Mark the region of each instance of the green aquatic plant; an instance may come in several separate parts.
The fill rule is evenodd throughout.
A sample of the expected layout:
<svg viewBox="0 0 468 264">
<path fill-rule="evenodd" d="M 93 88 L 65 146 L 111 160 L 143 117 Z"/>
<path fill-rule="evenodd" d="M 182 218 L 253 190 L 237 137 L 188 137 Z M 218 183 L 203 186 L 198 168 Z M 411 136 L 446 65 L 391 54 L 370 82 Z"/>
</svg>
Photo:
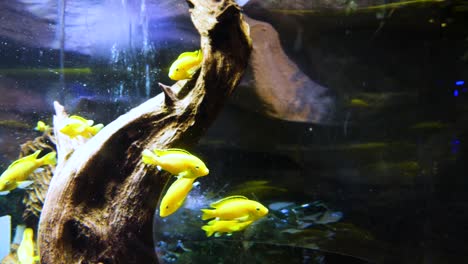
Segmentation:
<svg viewBox="0 0 468 264">
<path fill-rule="evenodd" d="M 358 98 L 352 98 L 349 103 L 348 106 L 354 108 L 365 108 L 369 107 L 369 103 L 362 99 Z"/>
<path fill-rule="evenodd" d="M 421 130 L 436 130 L 441 129 L 447 127 L 447 125 L 439 121 L 429 121 L 425 122 L 420 122 L 410 126 L 410 129 Z"/>
<path fill-rule="evenodd" d="M 247 181 L 237 185 L 235 185 L 229 188 L 228 195 L 241 195 L 258 199 L 262 199 L 269 198 L 283 194 L 287 192 L 286 188 L 275 186 L 270 183 L 270 181 L 262 180 L 253 180 L 251 181 Z"/>
<path fill-rule="evenodd" d="M 384 4 L 380 5 L 371 6 L 360 8 L 357 10 L 364 11 L 369 11 L 387 9 L 393 9 L 406 7 L 413 6 L 417 6 L 423 4 L 442 3 L 447 1 L 445 0 L 410 0 L 408 1 L 404 1 L 389 3 Z"/>
<path fill-rule="evenodd" d="M 364 143 L 356 143 L 352 144 L 344 145 L 340 147 L 339 146 L 336 148 L 340 148 L 344 150 L 372 150 L 385 148 L 389 147 L 389 143 L 385 142 L 368 142 Z"/>
<path fill-rule="evenodd" d="M 0 69 L 0 75 L 14 76 L 33 75 L 38 75 L 36 74 L 45 75 L 57 75 L 61 74 L 72 75 L 88 75 L 93 73 L 90 67 L 85 67 L 83 68 L 6 68 Z"/>
<path fill-rule="evenodd" d="M 0 126 L 1 126 L 9 128 L 22 129 L 26 129 L 30 127 L 27 123 L 15 120 L 0 120 Z"/>
<path fill-rule="evenodd" d="M 353 1 L 348 2 L 343 8 L 329 9 L 324 8 L 310 9 L 270 9 L 271 12 L 277 13 L 297 15 L 309 14 L 322 15 L 326 15 L 335 14 L 339 15 L 344 14 L 348 14 L 352 12 L 370 12 L 389 9 L 394 9 L 408 7 L 430 4 L 437 4 L 446 2 L 446 0 L 411 0 L 407 1 L 403 1 L 384 4 L 371 6 L 362 6 L 360 7 Z"/>
</svg>

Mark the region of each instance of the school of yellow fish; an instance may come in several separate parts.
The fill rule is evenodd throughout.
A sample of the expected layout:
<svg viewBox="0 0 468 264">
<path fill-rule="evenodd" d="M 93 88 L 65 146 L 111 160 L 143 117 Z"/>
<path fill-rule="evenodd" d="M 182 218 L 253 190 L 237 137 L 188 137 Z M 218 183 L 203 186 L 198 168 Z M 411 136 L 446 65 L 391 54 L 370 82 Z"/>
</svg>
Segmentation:
<svg viewBox="0 0 468 264">
<path fill-rule="evenodd" d="M 50 152 L 40 158 L 38 158 L 42 150 L 38 150 L 32 154 L 19 159 L 13 162 L 3 173 L 0 177 L 0 195 L 5 195 L 17 188 L 25 188 L 34 182 L 27 179 L 34 171 L 43 166 L 56 164 L 56 152 Z M 23 233 L 23 238 L 17 250 L 17 257 L 20 264 L 33 264 L 39 261 L 39 256 L 35 254 L 34 237 L 33 229 L 29 228 L 26 228 Z"/>
<path fill-rule="evenodd" d="M 209 170 L 202 160 L 185 150 L 179 149 L 157 149 L 151 150 L 145 149 L 142 153 L 142 161 L 146 164 L 156 166 L 160 170 L 166 171 L 177 177 L 167 190 L 160 203 L 159 212 L 160 217 L 166 217 L 177 211 L 182 205 L 193 186 L 194 181 L 199 177 L 208 176 Z M 268 214 L 268 209 L 257 201 L 250 200 L 244 196 L 234 195 L 222 199 L 210 204 L 211 209 L 202 209 L 202 221 L 215 218 L 202 227 L 208 237 L 214 235 L 217 237 L 225 233 L 229 236 L 234 232 L 243 230 L 256 221 Z"/>
<path fill-rule="evenodd" d="M 29 176 L 42 167 L 50 165 L 55 166 L 57 162 L 55 151 L 41 155 L 42 150 L 38 150 L 33 153 L 24 157 L 18 159 L 11 163 L 7 169 L 0 175 L 0 195 L 6 195 L 18 188 L 23 190 L 35 182 L 30 180 Z M 99 124 L 93 126 L 94 121 L 86 119 L 80 116 L 74 115 L 68 118 L 65 125 L 60 130 L 60 132 L 72 138 L 80 136 L 85 138 L 89 138 L 97 134 L 105 125 Z M 17 252 L 19 263 L 24 264 L 31 264 L 35 263 L 39 260 L 39 256 L 35 255 L 34 248 L 33 229 L 26 228 L 23 234 L 23 238 Z M 41 132 L 46 132 L 51 130 L 51 126 L 47 125 L 44 121 L 38 121 L 34 130 Z"/>
<path fill-rule="evenodd" d="M 160 170 L 164 170 L 176 176 L 176 180 L 171 184 L 161 201 L 159 212 L 160 217 L 166 217 L 172 214 L 182 206 L 196 179 L 208 175 L 210 171 L 201 159 L 182 149 L 154 149 L 153 151 L 147 150 L 142 151 L 142 161 L 147 164 L 155 166 Z M 224 233 L 230 235 L 234 232 L 243 230 L 268 213 L 268 209 L 258 202 L 250 200 L 243 196 L 229 196 L 209 205 L 214 209 L 202 209 L 202 220 L 215 218 L 202 227 L 208 237 L 213 235 L 218 236 Z M 38 150 L 32 154 L 14 161 L 0 176 L 0 195 L 5 195 L 17 188 L 26 188 L 34 182 L 27 178 L 36 170 L 43 166 L 50 165 L 57 165 L 56 152 L 50 152 L 38 158 L 42 150 Z M 168 75 L 173 80 L 179 80 L 190 79 L 200 67 L 203 59 L 203 54 L 201 50 L 182 53 L 171 66 Z M 77 115 L 73 115 L 67 118 L 66 124 L 58 130 L 72 139 L 80 136 L 88 139 L 97 134 L 105 125 L 101 124 L 94 125 L 94 120 L 89 120 Z M 17 250 L 18 261 L 22 264 L 32 264 L 39 261 L 39 256 L 35 254 L 34 231 L 30 228 L 25 228 L 23 238 Z M 38 121 L 34 131 L 45 132 L 51 130 L 51 126 L 47 125 L 44 121 Z"/>
<path fill-rule="evenodd" d="M 142 153 L 142 161 L 147 164 L 158 167 L 158 169 L 166 171 L 177 177 L 177 180 L 171 184 L 160 203 L 159 214 L 162 217 L 167 217 L 179 209 L 193 186 L 194 181 L 199 177 L 208 175 L 209 171 L 203 161 L 187 151 L 180 149 L 155 149 L 152 151 L 146 149 Z"/>
<path fill-rule="evenodd" d="M 268 209 L 260 203 L 249 199 L 243 196 L 229 196 L 213 203 L 209 206 L 215 209 L 202 209 L 202 220 L 206 220 L 215 218 L 202 227 L 208 237 L 214 234 L 216 238 L 225 233 L 229 236 L 234 232 L 243 230 L 256 221 L 268 214 Z"/>
</svg>

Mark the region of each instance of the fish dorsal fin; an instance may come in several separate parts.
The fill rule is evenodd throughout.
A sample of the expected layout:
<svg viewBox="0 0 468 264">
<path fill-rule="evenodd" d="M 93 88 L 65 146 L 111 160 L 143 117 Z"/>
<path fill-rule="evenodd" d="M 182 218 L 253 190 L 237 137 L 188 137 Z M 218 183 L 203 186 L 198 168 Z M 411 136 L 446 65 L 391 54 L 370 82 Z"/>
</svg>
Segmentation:
<svg viewBox="0 0 468 264">
<path fill-rule="evenodd" d="M 180 59 L 186 57 L 194 57 L 198 56 L 198 52 L 200 52 L 200 50 L 196 50 L 196 51 L 189 52 L 185 52 L 181 53 L 177 59 Z"/>
<path fill-rule="evenodd" d="M 92 126 L 94 122 L 93 120 L 88 120 L 80 116 L 77 115 L 73 115 L 68 118 L 74 120 L 81 122 L 90 126 Z"/>
<path fill-rule="evenodd" d="M 189 155 L 193 155 L 191 153 L 185 150 L 176 148 L 170 148 L 168 149 L 154 149 L 153 151 L 156 155 L 161 156 L 162 156 L 176 152 L 181 152 Z"/>
<path fill-rule="evenodd" d="M 73 115 L 68 118 L 71 119 L 86 123 L 88 123 L 86 122 L 89 121 L 84 118 L 80 116 L 76 115 Z"/>
<path fill-rule="evenodd" d="M 236 195 L 232 196 L 226 197 L 210 204 L 211 207 L 216 208 L 220 206 L 226 202 L 228 201 L 239 200 L 248 200 L 248 198 L 244 196 L 239 195 Z"/>
<path fill-rule="evenodd" d="M 37 157 L 41 151 L 42 150 L 38 150 L 32 154 L 19 159 L 13 162 L 8 168 L 11 168 L 27 160 L 36 160 L 37 158 Z"/>
</svg>

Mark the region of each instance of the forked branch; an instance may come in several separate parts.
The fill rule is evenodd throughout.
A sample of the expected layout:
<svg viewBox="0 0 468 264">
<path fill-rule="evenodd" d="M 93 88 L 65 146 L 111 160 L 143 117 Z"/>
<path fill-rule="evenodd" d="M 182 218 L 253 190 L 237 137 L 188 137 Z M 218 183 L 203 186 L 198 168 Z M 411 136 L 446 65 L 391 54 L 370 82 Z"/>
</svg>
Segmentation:
<svg viewBox="0 0 468 264">
<path fill-rule="evenodd" d="M 152 237 L 152 221 L 154 211 L 162 190 L 168 179 L 168 175 L 156 171 L 144 165 L 141 161 L 141 153 L 143 149 L 177 147 L 188 148 L 196 143 L 219 113 L 226 100 L 238 83 L 247 65 L 251 48 L 247 24 L 243 20 L 238 7 L 233 0 L 210 1 L 202 0 L 188 0 L 193 23 L 201 35 L 201 48 L 204 56 L 201 68 L 192 80 L 178 82 L 171 87 L 160 85 L 164 92 L 128 112 L 109 124 L 94 137 L 78 148 L 70 155 L 62 158 L 50 185 L 40 220 L 39 233 L 39 243 L 42 263 L 157 263 Z"/>
</svg>

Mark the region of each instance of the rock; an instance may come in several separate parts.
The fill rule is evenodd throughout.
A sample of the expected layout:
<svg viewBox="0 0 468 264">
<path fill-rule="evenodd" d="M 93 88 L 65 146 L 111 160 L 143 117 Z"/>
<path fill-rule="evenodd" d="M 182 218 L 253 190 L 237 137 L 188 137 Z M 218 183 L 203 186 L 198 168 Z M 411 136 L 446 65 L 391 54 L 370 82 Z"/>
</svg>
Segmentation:
<svg viewBox="0 0 468 264">
<path fill-rule="evenodd" d="M 282 48 L 278 32 L 268 23 L 245 17 L 248 22 L 252 39 L 253 47 L 250 63 L 250 71 L 244 78 L 239 88 L 233 96 L 233 102 L 238 105 L 246 109 L 259 112 L 267 116 L 289 121 L 313 123 L 328 123 L 332 118 L 334 106 L 334 101 L 327 88 L 311 80 L 286 54 Z"/>
</svg>

